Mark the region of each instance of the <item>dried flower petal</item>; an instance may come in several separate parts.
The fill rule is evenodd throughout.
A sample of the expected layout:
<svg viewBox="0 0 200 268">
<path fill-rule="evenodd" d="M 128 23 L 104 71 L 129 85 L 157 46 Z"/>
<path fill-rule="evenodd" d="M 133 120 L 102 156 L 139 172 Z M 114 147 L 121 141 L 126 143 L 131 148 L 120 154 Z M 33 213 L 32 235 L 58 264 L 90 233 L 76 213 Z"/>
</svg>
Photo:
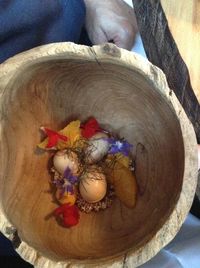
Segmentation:
<svg viewBox="0 0 200 268">
<path fill-rule="evenodd" d="M 110 144 L 110 148 L 108 152 L 110 154 L 114 154 L 121 153 L 125 156 L 128 156 L 130 152 L 131 148 L 132 150 L 133 145 L 132 145 L 125 140 L 119 140 L 112 138 L 108 138 L 110 139 L 107 139 Z"/>
<path fill-rule="evenodd" d="M 80 122 L 78 119 L 77 121 L 73 121 L 69 124 L 63 129 L 58 132 L 53 131 L 46 128 L 40 128 L 46 131 L 45 132 L 48 136 L 44 141 L 39 144 L 38 145 L 39 148 L 44 149 L 56 149 L 60 150 L 71 147 L 76 147 L 78 141 L 82 138 L 81 135 Z M 78 146 L 80 147 L 82 146 L 81 144 L 83 143 L 79 143 Z"/>
<path fill-rule="evenodd" d="M 67 194 L 65 191 L 65 193 L 61 195 L 60 192 L 59 188 L 56 193 L 56 197 L 58 201 L 58 202 L 62 204 L 67 203 L 71 205 L 74 205 L 76 201 L 76 194 L 74 193 L 72 194 L 68 192 Z"/>
<path fill-rule="evenodd" d="M 66 144 L 62 144 L 62 142 L 59 143 L 58 149 L 60 150 L 71 147 L 76 147 L 77 141 L 79 141 L 81 138 L 81 133 L 80 124 L 81 124 L 79 120 L 75 120 L 77 121 L 73 121 L 66 126 L 65 128 L 60 131 L 61 134 L 67 136 L 68 138 L 68 142 Z"/>
<path fill-rule="evenodd" d="M 67 137 L 63 135 L 58 132 L 52 130 L 44 127 L 41 127 L 41 129 L 48 137 L 45 139 L 48 140 L 44 143 L 40 143 L 38 146 L 43 149 L 46 148 L 48 149 L 52 148 L 56 148 L 57 145 L 60 140 L 64 141 L 65 143 L 68 139 Z"/>
<path fill-rule="evenodd" d="M 53 185 L 54 183 L 58 190 L 59 189 L 60 189 L 60 193 L 61 197 L 65 194 L 63 193 L 67 193 L 74 194 L 74 187 L 67 178 L 63 178 L 62 180 L 59 179 L 53 180 Z"/>
<path fill-rule="evenodd" d="M 59 207 L 54 211 L 54 215 L 57 217 L 61 217 L 63 224 L 65 227 L 69 228 L 78 224 L 79 220 L 80 217 L 78 208 L 74 205 L 70 205 L 67 203 L 65 204 L 64 204 Z"/>
<path fill-rule="evenodd" d="M 101 132 L 102 130 L 99 125 L 98 121 L 94 118 L 90 118 L 92 119 L 89 119 L 86 123 L 81 125 L 82 131 L 82 133 L 81 131 L 83 137 L 88 139 L 95 135 L 97 132 Z"/>
<path fill-rule="evenodd" d="M 72 174 L 70 168 L 67 168 L 64 173 L 64 178 L 65 178 L 72 184 L 74 184 L 78 182 L 78 177 L 73 175 Z"/>
</svg>

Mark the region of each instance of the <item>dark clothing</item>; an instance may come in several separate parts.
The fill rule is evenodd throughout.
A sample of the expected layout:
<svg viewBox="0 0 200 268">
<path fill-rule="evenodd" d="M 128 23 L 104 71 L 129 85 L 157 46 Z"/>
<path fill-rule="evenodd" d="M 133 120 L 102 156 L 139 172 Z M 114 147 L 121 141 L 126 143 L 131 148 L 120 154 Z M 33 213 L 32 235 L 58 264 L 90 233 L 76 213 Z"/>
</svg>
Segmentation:
<svg viewBox="0 0 200 268">
<path fill-rule="evenodd" d="M 40 45 L 54 42 L 71 41 L 78 43 L 85 18 L 85 6 L 83 0 L 0 0 L 0 62 L 2 62 L 8 58 L 18 53 Z"/>
<path fill-rule="evenodd" d="M 71 41 L 77 43 L 79 42 L 80 36 L 86 40 L 85 35 L 81 34 L 85 19 L 85 6 L 83 0 L 0 0 L 0 63 L 12 56 L 18 53 L 40 45 L 54 42 Z M 17 255 L 12 246 L 11 242 L 2 235 L 0 233 L 0 256 L 7 255 Z M 0 266 L 5 268 L 5 258 L 4 260 L 0 258 Z M 1 265 L 1 259 L 2 261 L 2 266 Z"/>
</svg>

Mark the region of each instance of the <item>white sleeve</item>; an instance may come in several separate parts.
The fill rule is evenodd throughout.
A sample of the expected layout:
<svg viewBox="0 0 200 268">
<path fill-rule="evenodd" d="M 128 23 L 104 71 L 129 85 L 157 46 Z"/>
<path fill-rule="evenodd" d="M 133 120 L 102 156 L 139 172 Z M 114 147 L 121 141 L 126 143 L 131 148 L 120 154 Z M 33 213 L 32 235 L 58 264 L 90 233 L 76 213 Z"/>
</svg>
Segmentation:
<svg viewBox="0 0 200 268">
<path fill-rule="evenodd" d="M 133 3 L 132 0 L 122 0 L 125 2 L 130 6 L 133 7 Z"/>
</svg>

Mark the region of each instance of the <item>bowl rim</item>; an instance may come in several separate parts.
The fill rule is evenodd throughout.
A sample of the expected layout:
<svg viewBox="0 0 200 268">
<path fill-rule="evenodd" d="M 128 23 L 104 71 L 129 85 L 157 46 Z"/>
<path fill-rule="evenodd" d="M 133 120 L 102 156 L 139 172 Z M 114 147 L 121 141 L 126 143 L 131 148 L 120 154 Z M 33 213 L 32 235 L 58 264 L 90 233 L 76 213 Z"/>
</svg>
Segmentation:
<svg viewBox="0 0 200 268">
<path fill-rule="evenodd" d="M 113 63 L 133 69 L 143 75 L 153 83 L 153 87 L 159 91 L 167 101 L 176 115 L 178 119 L 182 133 L 185 156 L 183 181 L 181 194 L 173 211 L 165 223 L 161 228 L 147 243 L 137 250 L 133 252 L 129 251 L 121 256 L 111 259 L 109 257 L 100 259 L 96 263 L 98 267 L 101 260 L 101 268 L 112 267 L 122 267 L 125 263 L 129 267 L 136 267 L 144 263 L 153 257 L 166 245 L 172 240 L 179 230 L 185 219 L 191 207 L 195 193 L 198 175 L 196 146 L 197 142 L 194 130 L 181 105 L 172 90 L 169 89 L 164 73 L 160 69 L 138 54 L 119 48 L 113 44 L 108 43 L 91 47 L 81 45 L 77 45 L 71 42 L 64 42 L 60 43 L 54 43 L 40 46 L 21 53 L 9 59 L 0 65 L 0 110 L 3 99 L 3 94 L 6 89 L 6 86 L 11 77 L 15 75 L 16 71 L 24 65 L 32 63 L 36 60 L 42 59 L 42 61 L 52 56 L 60 58 L 64 56 L 64 59 L 73 58 L 92 60 L 98 63 L 105 62 Z M 20 243 L 16 248 L 16 250 L 22 258 L 37 267 L 43 267 L 45 266 L 57 268 L 63 268 L 72 265 L 72 267 L 86 267 L 95 265 L 95 259 L 91 260 L 82 261 L 70 259 L 65 261 L 59 262 L 51 260 L 46 257 L 41 255 L 33 248 L 23 241 L 19 239 Z M 6 216 L 0 202 L 0 231 L 8 238 L 12 241 L 16 239 L 17 230 L 9 221 Z M 0 131 L 1 129 L 1 120 L 0 122 Z"/>
</svg>

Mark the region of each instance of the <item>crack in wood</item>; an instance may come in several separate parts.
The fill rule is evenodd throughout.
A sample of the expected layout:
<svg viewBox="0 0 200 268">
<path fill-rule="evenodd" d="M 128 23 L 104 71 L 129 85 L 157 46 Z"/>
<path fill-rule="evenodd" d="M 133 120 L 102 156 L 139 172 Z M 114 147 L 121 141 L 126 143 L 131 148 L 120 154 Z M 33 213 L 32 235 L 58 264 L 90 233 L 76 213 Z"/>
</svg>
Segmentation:
<svg viewBox="0 0 200 268">
<path fill-rule="evenodd" d="M 6 230 L 5 231 L 11 241 L 13 245 L 14 249 L 17 249 L 20 245 L 22 241 L 21 240 L 18 234 L 18 232 L 16 228 L 14 227 L 6 227 Z"/>
<path fill-rule="evenodd" d="M 124 255 L 122 268 L 127 268 L 127 262 L 126 264 L 127 257 L 127 253 L 124 254 Z"/>
<path fill-rule="evenodd" d="M 96 62 L 104 73 L 105 73 L 105 71 L 100 61 L 98 60 L 97 55 L 95 51 L 91 46 L 90 48 L 89 48 L 92 54 L 93 55 Z"/>
<path fill-rule="evenodd" d="M 22 241 L 21 240 L 18 234 L 17 230 L 16 230 L 13 235 L 12 243 L 14 248 L 17 249 L 20 245 Z"/>
</svg>

